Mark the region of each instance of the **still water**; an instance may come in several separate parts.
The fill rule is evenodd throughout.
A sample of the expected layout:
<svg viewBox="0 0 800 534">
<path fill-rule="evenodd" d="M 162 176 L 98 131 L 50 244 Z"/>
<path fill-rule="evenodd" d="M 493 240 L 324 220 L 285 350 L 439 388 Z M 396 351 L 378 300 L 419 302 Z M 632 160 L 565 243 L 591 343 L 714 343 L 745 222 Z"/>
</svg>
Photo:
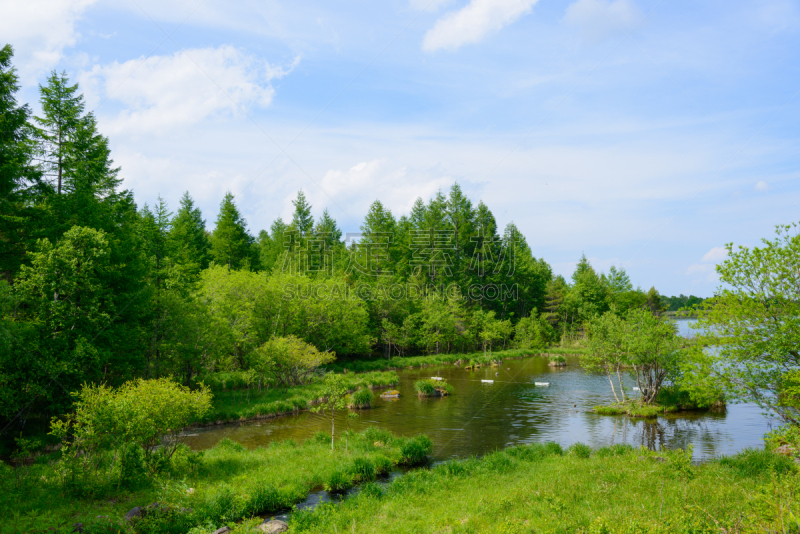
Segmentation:
<svg viewBox="0 0 800 534">
<path fill-rule="evenodd" d="M 700 460 L 737 452 L 744 448 L 762 446 L 762 435 L 770 429 L 770 423 L 753 404 L 733 404 L 721 413 L 671 415 L 650 420 L 635 419 L 623 416 L 601 416 L 590 412 L 592 406 L 614 402 L 606 376 L 587 373 L 580 368 L 577 357 L 567 357 L 568 367 L 550 369 L 545 358 L 534 357 L 521 360 L 506 360 L 498 368 L 486 367 L 473 371 L 454 366 L 399 371 L 401 398 L 394 400 L 376 399 L 372 409 L 360 411 L 360 417 L 350 422 L 350 429 L 358 431 L 370 426 L 380 426 L 400 435 L 427 434 L 434 441 L 433 460 L 460 458 L 483 454 L 517 444 L 554 441 L 565 447 L 578 441 L 595 447 L 618 443 L 646 446 L 655 449 L 694 446 L 694 458 Z M 286 439 L 304 440 L 319 431 L 330 432 L 330 419 L 322 414 L 303 413 L 296 415 L 237 425 L 193 430 L 185 440 L 194 449 L 210 448 L 225 436 L 251 448 Z M 416 380 L 440 375 L 455 387 L 455 395 L 443 398 L 421 399 L 414 394 L 413 385 Z M 337 433 L 345 429 L 347 422 L 343 414 L 336 421 Z M 493 384 L 481 384 L 481 379 L 495 380 Z M 550 386 L 536 386 L 534 382 L 546 382 Z M 628 390 L 634 383 L 628 379 Z"/>
</svg>

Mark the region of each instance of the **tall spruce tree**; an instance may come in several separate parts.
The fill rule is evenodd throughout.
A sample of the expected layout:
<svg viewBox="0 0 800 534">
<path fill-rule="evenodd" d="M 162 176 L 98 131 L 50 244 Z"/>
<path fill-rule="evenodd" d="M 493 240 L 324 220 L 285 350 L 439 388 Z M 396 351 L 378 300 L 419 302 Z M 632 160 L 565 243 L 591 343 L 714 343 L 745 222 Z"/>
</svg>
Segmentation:
<svg viewBox="0 0 800 534">
<path fill-rule="evenodd" d="M 312 231 L 314 222 L 311 213 L 311 206 L 308 202 L 302 190 L 298 191 L 297 199 L 292 202 L 295 208 L 292 220 L 292 223 L 301 236 L 306 237 L 310 235 Z"/>
<path fill-rule="evenodd" d="M 181 198 L 180 207 L 171 222 L 171 228 L 168 235 L 168 246 L 170 255 L 174 258 L 175 263 L 180 266 L 192 277 L 196 276 L 199 271 L 208 267 L 210 256 L 210 245 L 201 211 L 194 203 L 192 198 L 187 190 Z"/>
<path fill-rule="evenodd" d="M 215 228 L 211 236 L 211 254 L 215 261 L 222 265 L 227 265 L 229 271 L 245 266 L 253 267 L 254 251 L 254 239 L 248 231 L 246 222 L 239 212 L 234 202 L 233 193 L 227 192 L 221 204 Z"/>
<path fill-rule="evenodd" d="M 53 71 L 47 81 L 47 85 L 39 85 L 43 117 L 35 117 L 38 124 L 39 155 L 45 178 L 49 180 L 56 194 L 50 201 L 54 219 L 51 229 L 51 239 L 55 239 L 73 225 L 87 226 L 112 232 L 118 223 L 117 203 L 130 196 L 128 192 L 116 191 L 122 180 L 118 178 L 119 169 L 113 166 L 107 139 L 98 132 L 96 120 L 92 113 L 84 113 L 85 106 L 82 94 L 78 93 L 78 84 L 70 85 L 66 73 L 58 74 Z"/>
<path fill-rule="evenodd" d="M 39 192 L 35 190 L 39 183 L 40 174 L 38 169 L 32 162 L 34 151 L 34 144 L 31 138 L 32 129 L 28 123 L 31 111 L 27 105 L 19 106 L 15 97 L 20 87 L 16 71 L 12 66 L 13 48 L 6 44 L 0 51 L 0 278 L 4 274 L 10 279 L 18 269 L 27 249 L 31 248 L 35 241 L 36 231 L 33 219 L 36 211 L 32 209 L 32 199 L 37 197 Z"/>
</svg>

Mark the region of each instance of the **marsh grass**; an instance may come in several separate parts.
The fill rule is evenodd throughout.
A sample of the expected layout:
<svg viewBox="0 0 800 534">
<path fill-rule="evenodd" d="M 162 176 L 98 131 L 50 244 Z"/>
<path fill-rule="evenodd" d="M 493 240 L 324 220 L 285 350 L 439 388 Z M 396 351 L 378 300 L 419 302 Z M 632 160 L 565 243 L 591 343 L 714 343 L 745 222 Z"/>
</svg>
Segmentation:
<svg viewBox="0 0 800 534">
<path fill-rule="evenodd" d="M 322 383 L 314 382 L 306 385 L 288 388 L 272 388 L 259 390 L 254 387 L 246 390 L 220 391 L 215 393 L 211 411 L 200 423 L 204 423 L 241 421 L 268 417 L 305 410 L 318 401 L 322 395 Z M 365 388 L 383 388 L 394 385 L 400 380 L 394 370 L 344 375 L 343 379 L 348 390 L 355 391 Z"/>
<path fill-rule="evenodd" d="M 454 387 L 443 380 L 422 379 L 424 380 L 415 381 L 414 388 L 419 397 L 438 397 L 451 395 L 454 391 Z"/>
<path fill-rule="evenodd" d="M 81 522 L 87 532 L 185 533 L 192 529 L 211 532 L 225 524 L 233 525 L 241 520 L 290 508 L 314 490 L 324 488 L 333 491 L 342 491 L 387 473 L 396 465 L 415 465 L 425 460 L 431 449 L 428 437 L 401 438 L 381 429 L 369 429 L 361 433 L 349 433 L 347 452 L 341 439 L 334 450 L 330 451 L 330 435 L 321 433 L 302 443 L 287 440 L 252 450 L 225 438 L 213 448 L 204 451 L 198 468 L 193 472 L 186 472 L 153 480 L 149 486 L 136 491 L 111 491 L 92 499 L 81 499 L 64 493 L 51 466 L 43 462 L 30 466 L 27 482 L 21 486 L 15 482 L 14 474 L 6 467 L 0 475 L 0 533 L 33 531 L 72 532 L 74 523 Z M 130 525 L 121 518 L 134 506 L 146 506 L 158 501 L 160 507 Z"/>
<path fill-rule="evenodd" d="M 683 451 L 651 451 L 619 445 L 594 450 L 578 443 L 565 451 L 556 444 L 534 444 L 506 449 L 478 459 L 445 462 L 430 469 L 408 472 L 384 488 L 372 488 L 339 504 L 324 504 L 311 511 L 298 512 L 292 516 L 292 531 L 322 533 L 348 532 L 394 534 L 422 532 L 473 533 L 519 533 L 542 532 L 595 533 L 659 533 L 780 532 L 780 520 L 792 532 L 788 525 L 791 510 L 797 509 L 800 486 L 791 460 L 763 451 L 750 451 L 697 466 L 692 465 Z"/>
</svg>

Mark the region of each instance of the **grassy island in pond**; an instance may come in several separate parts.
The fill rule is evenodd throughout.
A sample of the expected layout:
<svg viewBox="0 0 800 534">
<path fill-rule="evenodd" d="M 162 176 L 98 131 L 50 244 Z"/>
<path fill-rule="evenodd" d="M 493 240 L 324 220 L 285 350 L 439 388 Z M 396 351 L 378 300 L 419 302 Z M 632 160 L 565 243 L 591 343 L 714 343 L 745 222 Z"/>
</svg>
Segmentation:
<svg viewBox="0 0 800 534">
<path fill-rule="evenodd" d="M 415 382 L 414 387 L 415 390 L 420 397 L 441 397 L 451 395 L 454 391 L 454 387 L 443 380 L 426 379 Z"/>
</svg>

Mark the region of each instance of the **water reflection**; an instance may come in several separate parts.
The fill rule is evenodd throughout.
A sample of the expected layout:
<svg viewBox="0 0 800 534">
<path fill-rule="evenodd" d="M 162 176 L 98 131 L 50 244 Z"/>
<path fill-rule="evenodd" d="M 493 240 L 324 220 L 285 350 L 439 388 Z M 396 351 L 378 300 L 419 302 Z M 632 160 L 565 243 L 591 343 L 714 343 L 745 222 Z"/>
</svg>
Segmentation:
<svg viewBox="0 0 800 534">
<path fill-rule="evenodd" d="M 756 406 L 745 404 L 729 406 L 727 412 L 660 417 L 656 420 L 634 419 L 622 416 L 599 416 L 589 411 L 593 406 L 613 402 L 613 396 L 605 376 L 586 373 L 580 369 L 578 359 L 570 356 L 567 368 L 549 368 L 545 359 L 535 357 L 522 360 L 508 360 L 498 368 L 485 367 L 471 372 L 454 366 L 431 369 L 404 370 L 399 373 L 401 397 L 396 400 L 376 399 L 374 408 L 361 412 L 361 417 L 350 423 L 350 428 L 358 431 L 370 426 L 381 426 L 401 435 L 428 434 L 435 444 L 434 459 L 460 458 L 483 454 L 512 445 L 534 442 L 555 441 L 566 447 L 577 441 L 596 446 L 624 443 L 656 449 L 684 447 L 693 443 L 695 460 L 734 453 L 745 447 L 760 446 L 769 425 Z M 271 420 L 239 425 L 196 430 L 186 439 L 191 446 L 200 449 L 210 447 L 225 436 L 251 448 L 288 438 L 298 440 L 306 439 L 318 431 L 330 431 L 330 420 L 321 414 L 302 413 Z M 413 392 L 413 382 L 437 374 L 455 386 L 455 396 L 435 399 L 418 399 Z M 336 420 L 336 429 L 344 429 L 348 423 L 343 415 Z M 480 379 L 493 379 L 494 384 L 482 384 Z M 549 382 L 549 387 L 536 386 L 534 382 Z M 626 382 L 630 391 L 633 381 Z"/>
</svg>

